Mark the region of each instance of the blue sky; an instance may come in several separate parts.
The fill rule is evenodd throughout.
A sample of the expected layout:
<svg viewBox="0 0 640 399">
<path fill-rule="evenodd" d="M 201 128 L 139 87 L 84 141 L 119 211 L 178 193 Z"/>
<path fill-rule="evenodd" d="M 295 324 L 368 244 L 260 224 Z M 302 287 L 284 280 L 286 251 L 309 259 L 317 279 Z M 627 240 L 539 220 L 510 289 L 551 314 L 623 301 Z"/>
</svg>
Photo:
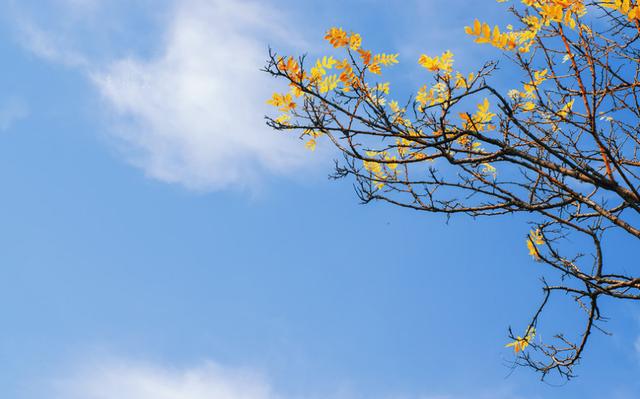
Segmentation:
<svg viewBox="0 0 640 399">
<path fill-rule="evenodd" d="M 79 0 L 21 1 L 3 0 L 0 44 L 4 65 L 0 81 L 0 180 L 3 185 L 0 213 L 0 316 L 0 390 L 6 399 L 230 399 L 317 398 L 432 399 L 635 398 L 640 390 L 640 312 L 635 304 L 607 302 L 603 305 L 613 337 L 595 334 L 576 380 L 560 388 L 541 383 L 530 371 L 508 369 L 507 327 L 524 328 L 540 296 L 540 267 L 529 259 L 523 242 L 528 231 L 527 218 L 477 219 L 455 218 L 447 225 L 442 217 L 379 205 L 359 206 L 349 181 L 327 181 L 333 155 L 326 144 L 310 154 L 295 137 L 284 137 L 264 127 L 265 97 L 278 84 L 259 72 L 270 45 L 283 51 L 319 53 L 326 49 L 320 37 L 326 28 L 335 25 L 361 32 L 370 47 L 402 54 L 396 81 L 400 90 L 410 91 L 427 78 L 413 67 L 418 54 L 454 50 L 458 64 L 466 67 L 496 54 L 465 42 L 461 28 L 476 16 L 494 20 L 500 7 L 492 2 L 438 1 L 324 1 L 156 0 L 123 1 Z M 540 333 L 549 336 L 573 321 L 574 307 L 558 304 L 541 322 Z M 608 248 L 610 262 L 626 261 L 621 242 Z"/>
</svg>

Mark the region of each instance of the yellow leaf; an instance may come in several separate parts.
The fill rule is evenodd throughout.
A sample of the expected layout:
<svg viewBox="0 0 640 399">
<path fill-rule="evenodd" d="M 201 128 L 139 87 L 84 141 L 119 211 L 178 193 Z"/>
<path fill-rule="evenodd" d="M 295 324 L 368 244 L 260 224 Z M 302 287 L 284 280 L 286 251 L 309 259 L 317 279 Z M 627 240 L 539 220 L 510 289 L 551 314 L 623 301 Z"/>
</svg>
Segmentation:
<svg viewBox="0 0 640 399">
<path fill-rule="evenodd" d="M 274 93 L 271 99 L 266 103 L 280 108 L 278 109 L 283 112 L 288 112 L 296 108 L 296 104 L 293 100 L 291 94 L 282 95 L 277 93 Z"/>
<path fill-rule="evenodd" d="M 372 57 L 371 51 L 359 49 L 358 52 L 365 65 L 369 65 L 371 63 Z"/>
<path fill-rule="evenodd" d="M 349 41 L 349 46 L 351 50 L 356 51 L 360 48 L 362 43 L 362 39 L 360 35 L 358 34 L 354 34 L 350 36 Z"/>
<path fill-rule="evenodd" d="M 399 63 L 398 58 L 399 54 L 388 54 L 382 53 L 374 56 L 374 62 L 377 62 L 384 66 L 391 66 Z"/>
<path fill-rule="evenodd" d="M 276 107 L 278 107 L 282 106 L 284 102 L 283 97 L 282 95 L 278 93 L 274 93 L 272 96 L 272 98 L 267 101 L 267 104 L 272 105 Z"/>
<path fill-rule="evenodd" d="M 433 72 L 443 71 L 448 72 L 452 71 L 453 58 L 453 54 L 449 51 L 445 51 L 441 56 L 431 57 L 424 54 L 421 55 L 418 61 L 419 65 Z"/>
<path fill-rule="evenodd" d="M 375 90 L 381 93 L 388 94 L 389 94 L 390 86 L 391 85 L 387 82 L 385 83 L 381 83 L 377 84 Z"/>
<path fill-rule="evenodd" d="M 483 173 L 488 174 L 493 174 L 495 179 L 496 173 L 497 175 L 497 170 L 495 167 L 488 163 L 484 163 L 482 164 L 483 168 Z"/>
<path fill-rule="evenodd" d="M 529 236 L 526 241 L 527 246 L 529 253 L 529 255 L 533 257 L 537 262 L 541 260 L 537 246 L 540 246 L 545 244 L 544 238 L 540 229 L 538 229 L 535 231 L 531 230 Z"/>
<path fill-rule="evenodd" d="M 381 74 L 381 68 L 379 63 L 373 63 L 368 66 L 368 70 L 372 73 L 379 75 Z"/>
<path fill-rule="evenodd" d="M 332 75 L 323 79 L 319 84 L 319 91 L 322 95 L 330 91 L 335 89 L 337 86 L 339 81 L 337 76 L 336 75 Z"/>
<path fill-rule="evenodd" d="M 283 125 L 289 125 L 289 122 L 291 118 L 291 116 L 287 114 L 283 114 L 274 120 L 276 122 Z"/>
<path fill-rule="evenodd" d="M 305 145 L 305 147 L 311 151 L 315 151 L 317 143 L 315 139 L 309 139 Z"/>
<path fill-rule="evenodd" d="M 512 342 L 508 343 L 505 347 L 513 347 L 516 354 L 526 349 L 535 337 L 535 328 L 532 326 L 528 328 L 524 338 L 519 336 Z"/>
<path fill-rule="evenodd" d="M 346 32 L 341 28 L 337 28 L 333 27 L 328 30 L 324 38 L 335 48 L 343 47 L 349 44 L 349 39 Z"/>
<path fill-rule="evenodd" d="M 558 110 L 558 115 L 563 118 L 566 118 L 571 111 L 574 103 L 574 100 L 572 99 L 564 105 L 562 109 L 559 112 Z"/>
<path fill-rule="evenodd" d="M 476 18 L 472 27 L 467 26 L 464 30 L 467 35 L 474 36 L 476 37 L 475 42 L 481 44 L 487 43 L 492 45 L 495 47 L 506 50 L 513 50 L 516 46 L 516 34 L 513 32 L 501 32 L 499 27 L 496 25 L 493 29 L 486 23 L 482 23 Z"/>
</svg>

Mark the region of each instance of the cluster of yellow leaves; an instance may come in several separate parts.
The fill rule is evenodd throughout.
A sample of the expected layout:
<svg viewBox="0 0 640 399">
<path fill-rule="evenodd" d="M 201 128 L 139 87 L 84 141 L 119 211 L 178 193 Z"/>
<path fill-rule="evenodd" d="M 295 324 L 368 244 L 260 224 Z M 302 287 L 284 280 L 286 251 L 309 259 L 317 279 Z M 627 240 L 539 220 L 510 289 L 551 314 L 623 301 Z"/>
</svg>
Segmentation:
<svg viewBox="0 0 640 399">
<path fill-rule="evenodd" d="M 495 130 L 495 125 L 491 124 L 492 120 L 496 115 L 490 111 L 490 105 L 489 101 L 486 97 L 481 103 L 477 105 L 477 110 L 472 116 L 468 113 L 460 113 L 459 115 L 463 121 L 462 129 L 465 130 L 478 132 Z M 481 147 L 481 142 L 473 142 L 470 135 L 463 135 L 458 138 L 457 142 L 464 147 L 468 147 L 475 152 L 481 153 L 485 150 Z M 497 171 L 495 167 L 488 163 L 482 163 L 482 174 L 492 174 L 495 178 L 497 174 Z"/>
<path fill-rule="evenodd" d="M 458 89 L 462 88 L 469 89 L 471 86 L 473 82 L 475 77 L 474 73 L 469 73 L 466 77 L 459 72 L 456 73 L 455 82 L 455 88 Z"/>
<path fill-rule="evenodd" d="M 488 163 L 483 163 L 481 166 L 483 167 L 482 172 L 482 173 L 486 174 L 490 174 L 494 176 L 494 180 L 497 174 L 497 170 L 495 167 Z"/>
<path fill-rule="evenodd" d="M 615 10 L 621 13 L 627 17 L 629 21 L 640 20 L 640 5 L 636 1 L 635 3 L 629 0 L 604 0 L 600 2 L 602 5 L 604 7 Z"/>
<path fill-rule="evenodd" d="M 447 50 L 439 56 L 430 56 L 423 54 L 419 57 L 418 64 L 428 70 L 437 73 L 442 80 L 430 88 L 425 85 L 422 86 L 417 93 L 416 98 L 418 105 L 418 109 L 421 113 L 426 107 L 441 104 L 450 99 L 451 94 L 449 90 L 448 85 L 452 78 L 453 70 L 454 57 L 452 52 Z M 455 72 L 455 78 L 453 88 L 456 89 L 464 88 L 469 89 L 473 82 L 475 77 L 473 73 L 468 74 L 466 77 L 459 72 Z"/>
<path fill-rule="evenodd" d="M 275 119 L 275 123 L 276 122 L 283 125 L 289 125 L 289 121 L 291 120 L 291 116 L 288 114 L 283 114 Z"/>
<path fill-rule="evenodd" d="M 452 70 L 453 60 L 453 54 L 449 51 L 445 51 L 442 55 L 434 57 L 430 57 L 424 54 L 421 55 L 418 61 L 419 65 L 433 72 L 438 72 L 442 71 L 449 74 Z"/>
<path fill-rule="evenodd" d="M 389 102 L 389 106 L 394 114 L 400 116 L 406 112 L 406 109 L 400 107 L 397 101 L 395 100 L 393 100 Z"/>
<path fill-rule="evenodd" d="M 438 73 L 438 83 L 429 88 L 426 84 L 422 86 L 417 93 L 415 99 L 418 111 L 423 112 L 425 108 L 444 103 L 450 100 L 453 89 L 470 89 L 475 80 L 475 76 L 472 72 L 466 76 L 457 71 L 453 78 L 453 55 L 449 50 L 438 56 L 433 57 L 422 54 L 418 63 L 427 70 Z M 459 114 L 463 121 L 463 130 L 484 131 L 494 130 L 495 126 L 491 124 L 492 118 L 497 115 L 489 110 L 490 105 L 487 98 L 482 103 L 478 104 L 477 111 L 472 115 L 465 113 Z M 473 143 L 469 135 L 463 135 L 457 139 L 458 143 L 475 151 L 481 150 L 478 143 Z M 491 164 L 482 163 L 482 173 L 496 175 L 496 169 Z M 409 153 L 411 158 L 418 159 L 426 159 L 426 155 L 420 152 Z M 403 143 L 399 143 L 399 152 L 403 157 L 405 152 Z M 439 134 L 434 131 L 434 135 Z"/>
<path fill-rule="evenodd" d="M 361 79 L 354 73 L 354 69 L 348 59 L 338 60 L 331 56 L 325 56 L 317 60 L 309 72 L 302 71 L 298 62 L 291 57 L 286 59 L 280 58 L 278 65 L 279 70 L 296 80 L 299 84 L 292 83 L 292 93 L 297 97 L 302 96 L 304 92 L 300 86 L 301 85 L 307 88 L 317 87 L 320 93 L 324 94 L 337 88 L 339 83 L 343 84 L 343 90 L 348 91 L 354 88 L 364 88 Z M 325 39 L 335 48 L 346 47 L 350 50 L 358 53 L 365 67 L 371 72 L 377 74 L 381 74 L 381 66 L 391 66 L 398 63 L 398 54 L 387 54 L 383 53 L 373 55 L 371 51 L 362 49 L 362 37 L 356 33 L 349 34 L 341 28 L 332 27 L 326 32 Z M 337 70 L 341 72 L 337 75 L 328 75 L 329 70 Z"/>
<path fill-rule="evenodd" d="M 388 105 L 392 112 L 390 119 L 396 124 L 404 128 L 404 134 L 410 137 L 423 137 L 424 133 L 422 129 L 415 129 L 410 119 L 405 117 L 406 109 L 400 107 L 397 101 L 393 100 Z M 413 142 L 404 138 L 398 138 L 396 141 L 396 148 L 400 157 L 404 159 L 422 157 L 423 154 L 419 152 L 414 152 L 408 151 L 412 146 Z"/>
<path fill-rule="evenodd" d="M 375 54 L 362 48 L 362 37 L 355 33 L 348 33 L 341 28 L 332 27 L 326 32 L 325 39 L 335 48 L 346 48 L 351 57 L 339 60 L 330 55 L 319 58 L 308 72 L 303 70 L 297 61 L 291 57 L 278 59 L 277 68 L 292 79 L 290 93 L 275 93 L 268 102 L 284 113 L 274 121 L 287 126 L 297 106 L 294 98 L 305 96 L 316 89 L 319 94 L 325 94 L 337 89 L 347 92 L 359 88 L 359 94 L 377 106 L 390 106 L 392 113 L 392 121 L 405 127 L 409 136 L 419 136 L 423 132 L 414 130 L 409 119 L 404 116 L 407 110 L 401 109 L 396 100 L 388 102 L 385 96 L 390 94 L 389 83 L 379 83 L 371 88 L 363 80 L 363 76 L 355 74 L 355 67 L 351 51 L 358 55 L 364 69 L 374 74 L 381 74 L 382 67 L 392 66 L 398 63 L 398 54 L 389 54 L 385 53 Z M 476 76 L 472 73 L 465 76 L 459 72 L 453 72 L 453 55 L 449 50 L 440 55 L 432 57 L 422 54 L 418 61 L 421 66 L 438 74 L 442 80 L 429 89 L 425 84 L 418 92 L 416 100 L 420 109 L 447 101 L 451 95 L 451 89 L 470 89 Z M 494 128 L 488 123 L 493 115 L 479 106 L 479 111 L 473 117 L 480 130 Z M 312 151 L 316 146 L 315 136 L 306 144 Z M 425 155 L 417 151 L 407 156 L 422 159 Z M 368 160 L 365 169 L 375 172 L 375 166 Z M 489 173 L 496 172 L 491 165 L 486 165 L 485 170 Z M 394 163 L 383 163 L 388 166 Z M 337 70 L 336 74 L 330 73 Z"/>
<path fill-rule="evenodd" d="M 386 151 L 379 152 L 377 151 L 366 151 L 364 155 L 371 160 L 363 160 L 363 165 L 366 170 L 371 173 L 375 181 L 375 186 L 378 190 L 384 187 L 384 181 L 389 177 L 388 173 L 393 173 L 394 175 L 399 163 L 392 162 L 398 159 L 394 156 L 389 156 Z M 379 162 L 374 159 L 379 157 L 386 162 Z"/>
<path fill-rule="evenodd" d="M 523 85 L 523 91 L 513 90 L 509 91 L 508 95 L 512 100 L 516 101 L 515 108 L 520 109 L 526 112 L 536 112 L 536 105 L 535 100 L 538 98 L 537 91 L 541 84 L 548 79 L 548 69 L 543 70 L 535 71 L 534 70 L 533 79 Z M 559 110 L 555 112 L 555 116 L 563 120 L 567 118 L 572 111 L 575 99 L 569 99 Z M 547 120 L 554 132 L 558 130 L 558 125 L 557 121 L 552 120 L 553 113 L 541 113 Z"/>
<path fill-rule="evenodd" d="M 378 63 L 384 66 L 391 66 L 399 63 L 398 58 L 398 54 L 388 54 L 382 53 L 374 56 L 374 60 L 373 58 L 374 63 Z"/>
<path fill-rule="evenodd" d="M 384 107 L 387 103 L 387 99 L 382 96 L 390 94 L 390 85 L 389 81 L 384 83 L 379 83 L 373 87 L 373 93 L 368 85 L 365 85 L 366 91 L 369 95 L 369 100 L 374 104 L 380 107 Z"/>
<path fill-rule="evenodd" d="M 297 81 L 301 81 L 307 78 L 307 76 L 305 72 L 301 70 L 299 63 L 292 57 L 284 58 L 280 57 L 277 64 L 277 68 L 284 73 L 288 75 L 292 79 Z M 303 93 L 300 87 L 296 83 L 292 83 L 288 86 L 290 86 L 292 94 L 296 97 L 301 97 Z"/>
<path fill-rule="evenodd" d="M 548 25 L 552 22 L 562 23 L 574 30 L 576 26 L 576 17 L 583 17 L 586 13 L 586 7 L 583 0 L 552 0 L 540 1 L 540 0 L 530 5 L 537 8 L 542 16 L 544 25 Z"/>
<path fill-rule="evenodd" d="M 518 37 L 518 42 L 520 46 L 518 50 L 521 53 L 528 53 L 530 50 L 542 26 L 541 20 L 535 16 L 532 15 L 523 17 L 522 22 L 526 25 L 526 29 L 521 30 L 516 33 Z"/>
<path fill-rule="evenodd" d="M 290 76 L 295 78 L 299 78 L 301 70 L 299 64 L 293 57 L 289 57 L 285 59 L 284 57 L 280 57 L 277 65 L 278 69 L 284 72 Z"/>
<path fill-rule="evenodd" d="M 562 23 L 574 29 L 576 25 L 575 17 L 583 17 L 586 13 L 586 6 L 583 0 L 520 0 L 524 5 L 535 8 L 541 14 L 543 24 L 548 25 L 552 22 Z"/>
<path fill-rule="evenodd" d="M 349 36 L 346 31 L 341 28 L 331 27 L 327 32 L 324 38 L 330 43 L 333 47 L 338 48 L 346 46 L 350 44 L 350 40 Z"/>
<path fill-rule="evenodd" d="M 563 119 L 567 117 L 572 110 L 573 106 L 575 100 L 573 99 L 569 101 L 563 106 L 563 107 L 557 114 Z"/>
<path fill-rule="evenodd" d="M 358 55 L 364 67 L 358 69 L 380 75 L 382 66 L 391 66 L 398 63 L 398 54 L 375 54 L 362 48 L 362 37 L 355 33 L 348 33 L 341 28 L 332 27 L 326 32 L 325 39 L 335 48 L 346 48 L 350 57 L 340 60 L 330 56 L 319 57 L 308 71 L 303 70 L 298 61 L 291 57 L 278 59 L 277 69 L 291 79 L 291 93 L 274 93 L 267 103 L 277 108 L 284 113 L 273 121 L 288 126 L 293 116 L 297 116 L 295 98 L 311 95 L 314 91 L 321 95 L 339 89 L 345 92 L 358 89 L 361 96 L 371 103 L 381 107 L 388 105 L 392 111 L 391 120 L 395 123 L 404 127 L 408 136 L 421 136 L 423 131 L 413 129 L 410 119 L 405 117 L 406 110 L 398 105 L 397 101 L 388 102 L 385 96 L 390 94 L 390 83 L 379 83 L 372 87 L 365 83 L 363 74 L 356 74 L 356 63 L 352 55 Z M 469 89 L 476 79 L 473 73 L 466 75 L 453 71 L 453 54 L 448 50 L 440 55 L 432 57 L 422 54 L 418 61 L 420 65 L 430 71 L 438 73 L 439 82 L 429 88 L 425 85 L 417 92 L 416 101 L 420 110 L 430 106 L 441 104 L 449 100 L 454 89 Z M 490 122 L 495 115 L 489 111 L 489 104 L 486 98 L 473 115 L 461 114 L 466 128 L 481 131 L 496 129 Z M 408 156 L 415 159 L 423 159 L 428 157 L 419 151 L 405 152 L 408 146 L 402 145 L 398 152 L 401 157 Z M 316 147 L 316 138 L 321 134 L 305 132 L 303 136 L 307 135 L 311 136 L 306 146 L 313 151 Z M 374 161 L 367 161 L 364 168 L 375 174 L 379 172 Z M 495 168 L 489 164 L 482 164 L 485 173 L 495 173 Z M 384 168 L 396 170 L 387 166 L 396 164 L 383 162 Z"/>
<path fill-rule="evenodd" d="M 536 98 L 535 89 L 542 83 L 547 79 L 548 69 L 542 69 L 544 70 L 534 71 L 534 75 L 532 80 L 528 83 L 524 85 L 525 92 L 527 93 L 528 98 Z"/>
<path fill-rule="evenodd" d="M 476 132 L 494 130 L 496 125 L 491 124 L 492 118 L 497 115 L 489 111 L 490 105 L 489 101 L 486 97 L 482 103 L 478 104 L 477 110 L 472 116 L 467 113 L 461 113 L 459 114 L 463 121 L 463 130 L 478 131 Z"/>
<path fill-rule="evenodd" d="M 331 56 L 325 56 L 317 60 L 315 66 L 310 69 L 311 75 L 309 79 L 311 85 L 317 86 L 318 90 L 322 95 L 337 88 L 339 80 L 338 75 L 332 75 L 326 76 L 328 70 L 331 70 L 335 67 L 343 66 L 346 62 L 339 62 Z"/>
<path fill-rule="evenodd" d="M 404 138 L 400 138 L 396 140 L 396 148 L 399 154 L 402 159 L 406 159 L 419 161 L 423 161 L 434 162 L 434 157 L 429 155 L 425 153 L 423 149 L 413 141 Z M 422 134 L 422 132 L 419 133 Z"/>
<path fill-rule="evenodd" d="M 537 247 L 545 244 L 544 238 L 541 231 L 538 229 L 535 231 L 531 230 L 529 235 L 526 241 L 527 247 L 529 251 L 529 255 L 533 257 L 537 261 L 541 260 L 539 254 Z"/>
<path fill-rule="evenodd" d="M 523 54 L 529 52 L 542 26 L 549 25 L 553 22 L 561 23 L 575 30 L 576 25 L 576 17 L 583 17 L 586 13 L 586 7 L 583 0 L 520 0 L 524 5 L 535 8 L 540 16 L 528 15 L 522 18 L 522 22 L 526 25 L 525 29 L 514 31 L 511 25 L 507 26 L 507 30 L 503 31 L 497 26 L 492 27 L 487 23 L 475 19 L 473 26 L 465 26 L 465 32 L 469 35 L 475 37 L 475 42 L 482 44 L 486 43 L 502 50 L 511 51 L 516 49 Z M 630 0 L 607 0 L 611 2 L 626 1 Z M 509 0 L 497 0 L 502 3 Z"/>
<path fill-rule="evenodd" d="M 419 90 L 416 96 L 416 101 L 419 105 L 418 108 L 421 113 L 425 107 L 443 103 L 449 98 L 449 92 L 444 84 L 438 83 L 431 88 L 427 88 L 427 85 L 422 86 Z"/>
<path fill-rule="evenodd" d="M 337 88 L 338 86 L 339 79 L 337 75 L 330 75 L 319 82 L 318 87 L 319 93 L 324 94 Z"/>
<path fill-rule="evenodd" d="M 503 50 L 512 50 L 518 45 L 517 40 L 518 38 L 515 32 L 501 32 L 499 26 L 494 26 L 493 30 L 487 23 L 482 23 L 477 19 L 475 19 L 473 27 L 469 26 L 465 27 L 465 33 L 476 37 L 475 42 L 481 44 L 486 43 Z"/>
<path fill-rule="evenodd" d="M 424 133 L 422 129 L 414 129 L 414 128 L 410 119 L 408 118 L 397 118 L 396 123 L 402 126 L 406 129 L 406 134 L 411 137 L 420 137 L 424 135 Z"/>
<path fill-rule="evenodd" d="M 274 106 L 279 108 L 279 110 L 283 112 L 287 112 L 296 108 L 296 103 L 294 102 L 291 94 L 281 95 L 283 94 L 274 93 L 271 99 L 267 101 L 267 103 Z"/>
<path fill-rule="evenodd" d="M 339 62 L 333 58 L 335 57 L 329 56 L 329 57 L 325 56 L 322 58 L 317 60 L 315 66 L 311 68 L 311 81 L 317 81 L 327 74 L 327 70 L 330 70 Z"/>
<path fill-rule="evenodd" d="M 349 46 L 351 50 L 355 51 L 359 50 L 362 44 L 362 39 L 360 35 L 358 34 L 354 34 L 350 36 L 349 41 Z"/>
<path fill-rule="evenodd" d="M 372 73 L 380 75 L 381 73 L 381 66 L 391 66 L 398 63 L 398 54 L 386 54 L 384 53 L 380 54 L 372 55 L 371 51 L 359 49 L 358 52 L 362 61 L 367 69 Z"/>
<path fill-rule="evenodd" d="M 274 119 L 275 122 L 284 125 L 288 125 L 291 118 L 290 112 L 296 109 L 297 105 L 293 99 L 293 97 L 300 97 L 302 93 L 299 87 L 292 83 L 290 86 L 291 88 L 291 93 L 284 94 L 274 93 L 267 103 L 277 108 L 285 113 Z M 291 57 L 286 58 L 280 57 L 277 63 L 277 68 L 284 73 L 293 79 L 298 80 L 304 79 L 305 74 L 301 69 L 299 63 Z"/>
<path fill-rule="evenodd" d="M 562 119 L 563 120 L 567 119 L 572 110 L 575 99 L 571 99 L 563 105 L 563 106 L 560 110 L 556 112 L 556 116 Z M 559 126 L 557 121 L 547 121 L 550 123 L 552 131 L 555 132 L 559 130 Z"/>
<path fill-rule="evenodd" d="M 396 147 L 399 154 L 402 158 L 406 158 L 408 154 L 412 148 L 412 144 L 413 144 L 411 141 L 404 138 L 400 138 L 396 139 Z"/>
<path fill-rule="evenodd" d="M 390 90 L 390 83 L 388 82 L 384 82 L 386 83 L 380 83 L 375 86 L 375 90 L 380 93 L 389 94 Z"/>
<path fill-rule="evenodd" d="M 299 62 L 292 57 L 280 57 L 276 65 L 277 69 L 291 79 L 290 88 L 290 93 L 274 93 L 267 103 L 279 109 L 283 114 L 273 120 L 281 125 L 289 125 L 297 106 L 294 99 L 301 97 L 315 89 L 320 94 L 326 94 L 339 88 L 345 92 L 360 88 L 373 101 L 383 106 L 387 102 L 384 98 L 372 96 L 369 92 L 369 88 L 354 71 L 354 67 L 347 57 L 340 61 L 331 56 L 324 56 L 316 61 L 308 72 L 303 70 Z M 326 32 L 325 39 L 335 48 L 341 48 L 346 47 L 348 51 L 356 51 L 364 65 L 365 69 L 375 74 L 381 74 L 382 66 L 388 67 L 398 63 L 398 54 L 390 54 L 382 53 L 373 55 L 371 51 L 362 49 L 362 37 L 356 33 L 348 33 L 341 28 L 332 27 Z M 306 145 L 311 150 L 316 149 L 316 139 L 319 134 L 315 131 Z M 376 86 L 378 93 L 389 94 L 389 83 Z M 338 73 L 330 74 L 331 70 Z"/>
<path fill-rule="evenodd" d="M 427 90 L 427 85 L 423 85 L 419 90 L 416 97 L 416 101 L 420 104 L 420 111 L 422 111 L 425 106 L 443 102 L 444 98 L 445 97 L 435 96 L 436 88 L 431 88 Z"/>
<path fill-rule="evenodd" d="M 536 93 L 539 86 L 547 79 L 548 69 L 538 71 L 534 71 L 533 79 L 523 85 L 523 91 L 511 90 L 508 95 L 514 100 L 524 99 L 528 100 L 523 103 L 519 102 L 516 104 L 516 108 L 520 108 L 525 111 L 529 112 L 534 110 L 536 106 L 535 101 L 538 97 Z"/>
<path fill-rule="evenodd" d="M 516 354 L 526 349 L 535 337 L 535 328 L 531 325 L 527 330 L 524 337 L 519 336 L 512 342 L 507 344 L 505 347 L 513 347 Z"/>
<path fill-rule="evenodd" d="M 311 151 L 315 151 L 317 144 L 317 138 L 321 136 L 323 134 L 322 133 L 315 130 L 307 129 L 303 131 L 303 136 L 309 136 L 310 138 L 305 145 L 305 147 Z"/>
<path fill-rule="evenodd" d="M 356 33 L 349 34 L 341 28 L 332 27 L 326 32 L 325 39 L 335 48 L 348 47 L 351 51 L 357 51 L 366 68 L 371 72 L 375 74 L 381 74 L 381 66 L 390 66 L 398 63 L 398 54 L 381 54 L 373 55 L 371 51 L 362 49 L 362 37 Z"/>
<path fill-rule="evenodd" d="M 361 85 L 360 79 L 356 76 L 351 65 L 347 59 L 345 59 L 336 64 L 336 69 L 342 71 L 338 77 L 339 81 L 343 83 L 343 91 L 347 92 L 356 87 L 360 87 Z"/>
</svg>

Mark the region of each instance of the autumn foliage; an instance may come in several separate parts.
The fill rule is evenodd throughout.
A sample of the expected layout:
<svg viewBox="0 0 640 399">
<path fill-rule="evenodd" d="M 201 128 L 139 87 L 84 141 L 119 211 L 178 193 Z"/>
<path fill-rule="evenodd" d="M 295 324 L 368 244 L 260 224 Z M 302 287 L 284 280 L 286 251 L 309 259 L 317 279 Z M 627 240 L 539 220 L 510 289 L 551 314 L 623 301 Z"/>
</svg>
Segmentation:
<svg viewBox="0 0 640 399">
<path fill-rule="evenodd" d="M 353 177 L 362 202 L 383 201 L 407 208 L 450 215 L 493 216 L 517 213 L 532 215 L 532 229 L 523 232 L 523 253 L 547 267 L 542 304 L 532 310 L 531 322 L 521 328 L 522 336 L 510 333 L 516 364 L 528 366 L 547 376 L 552 372 L 569 379 L 583 354 L 592 331 L 601 319 L 599 300 L 604 297 L 632 300 L 640 300 L 640 272 L 627 274 L 637 268 L 606 264 L 603 253 L 606 239 L 613 231 L 640 240 L 640 125 L 640 4 L 633 0 L 514 0 L 498 25 L 472 19 L 464 30 L 471 41 L 496 48 L 496 58 L 511 65 L 520 75 L 501 76 L 492 60 L 472 71 L 457 70 L 452 52 L 420 55 L 416 67 L 425 70 L 425 84 L 417 87 L 408 100 L 393 96 L 390 83 L 383 79 L 386 70 L 399 63 L 399 54 L 374 52 L 365 46 L 361 35 L 334 26 L 324 36 L 333 52 L 308 65 L 305 57 L 286 57 L 271 53 L 265 70 L 290 86 L 286 93 L 275 93 L 268 101 L 280 114 L 268 118 L 269 125 L 278 130 L 296 132 L 311 150 L 326 143 L 337 148 L 343 159 L 337 163 L 335 177 Z M 586 321 L 578 332 L 541 340 L 535 331 L 550 331 L 553 326 L 543 325 L 541 316 L 553 293 L 570 294 Z M 569 239 L 581 244 L 579 250 L 567 245 Z"/>
</svg>

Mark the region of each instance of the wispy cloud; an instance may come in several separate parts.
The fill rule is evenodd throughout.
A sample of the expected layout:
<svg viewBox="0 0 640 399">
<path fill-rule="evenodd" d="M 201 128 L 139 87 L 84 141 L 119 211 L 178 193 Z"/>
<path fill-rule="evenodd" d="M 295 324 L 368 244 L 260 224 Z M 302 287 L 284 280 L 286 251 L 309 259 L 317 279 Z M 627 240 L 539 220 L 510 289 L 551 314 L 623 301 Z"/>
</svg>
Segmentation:
<svg viewBox="0 0 640 399">
<path fill-rule="evenodd" d="M 20 27 L 23 44 L 35 54 L 49 61 L 75 67 L 89 78 L 104 102 L 111 124 L 107 129 L 128 161 L 142 169 L 149 177 L 199 190 L 255 187 L 266 174 L 286 175 L 307 166 L 310 158 L 295 137 L 276 133 L 265 126 L 264 115 L 271 111 L 264 102 L 279 86 L 266 74 L 260 71 L 266 60 L 268 43 L 272 41 L 286 46 L 297 44 L 282 27 L 282 16 L 266 5 L 248 0 L 187 0 L 175 2 L 153 56 L 132 55 L 106 62 L 95 60 L 56 38 L 62 37 L 32 23 L 24 22 Z M 94 4 L 96 1 L 64 0 L 69 4 Z"/>
<path fill-rule="evenodd" d="M 39 26 L 27 20 L 24 20 L 19 23 L 19 34 L 21 38 L 21 44 L 35 55 L 50 62 L 56 63 L 71 67 L 85 67 L 89 62 L 80 54 L 73 50 L 69 44 L 65 42 L 63 36 L 45 30 Z"/>
<path fill-rule="evenodd" d="M 15 122 L 28 116 L 29 111 L 27 105 L 25 101 L 19 98 L 10 98 L 0 102 L 0 131 L 7 131 L 13 126 Z"/>
<path fill-rule="evenodd" d="M 262 38 L 277 35 L 269 26 L 278 26 L 277 17 L 258 4 L 232 0 L 188 1 L 180 5 L 167 35 L 163 51 L 159 57 L 151 60 L 124 59 L 114 62 L 105 69 L 92 74 L 93 81 L 107 103 L 119 118 L 118 136 L 128 145 L 130 160 L 141 167 L 152 177 L 169 182 L 180 183 L 194 189 L 210 189 L 251 185 L 257 182 L 262 171 L 284 173 L 303 164 L 304 160 L 300 146 L 289 137 L 278 135 L 265 127 L 263 117 L 268 111 L 264 104 L 274 84 L 259 69 L 266 57 L 266 43 Z"/>
<path fill-rule="evenodd" d="M 270 387 L 260 375 L 244 370 L 237 370 L 221 367 L 213 363 L 206 363 L 196 367 L 183 369 L 172 368 L 126 361 L 120 361 L 86 367 L 68 376 L 54 381 L 52 385 L 55 399 L 277 399 Z"/>
<path fill-rule="evenodd" d="M 114 358 L 107 361 L 86 362 L 65 376 L 53 380 L 43 388 L 55 399 L 284 399 L 288 397 L 276 391 L 271 383 L 263 374 L 254 370 L 224 367 L 212 362 L 205 362 L 197 366 L 181 368 Z M 476 389 L 468 394 L 438 395 L 425 394 L 403 395 L 380 395 L 379 398 L 394 399 L 523 399 L 510 389 L 502 387 L 490 392 Z M 363 397 L 356 392 L 348 393 L 338 390 L 336 394 L 329 394 L 330 398 L 339 399 Z M 327 397 L 313 392 L 307 392 L 303 397 L 310 398 Z"/>
</svg>

